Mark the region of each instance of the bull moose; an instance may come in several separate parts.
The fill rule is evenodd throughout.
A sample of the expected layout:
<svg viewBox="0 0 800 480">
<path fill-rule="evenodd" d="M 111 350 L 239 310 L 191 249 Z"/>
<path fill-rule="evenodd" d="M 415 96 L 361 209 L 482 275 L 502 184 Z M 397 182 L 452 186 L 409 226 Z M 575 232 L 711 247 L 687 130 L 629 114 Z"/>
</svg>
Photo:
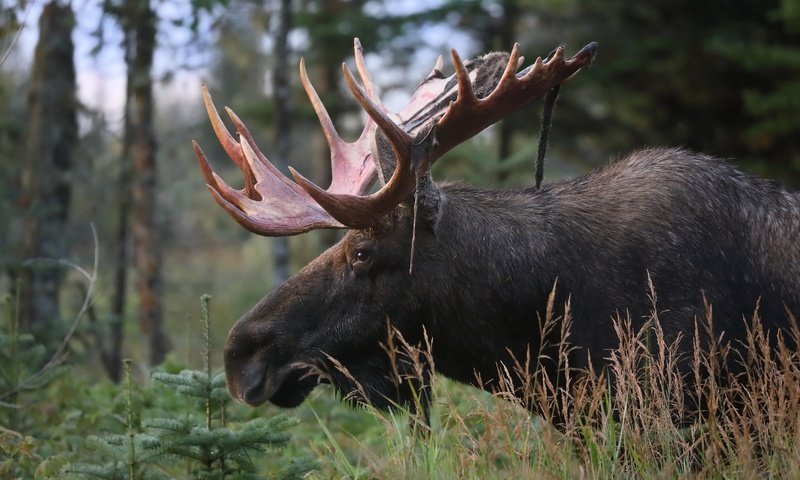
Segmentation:
<svg viewBox="0 0 800 480">
<path fill-rule="evenodd" d="M 356 39 L 355 61 L 363 86 L 343 64 L 345 82 L 368 116 L 362 135 L 352 144 L 341 140 L 300 63 L 301 80 L 320 121 L 331 151 L 332 183 L 325 191 L 292 169 L 294 182 L 281 174 L 258 149 L 245 125 L 228 109 L 239 139 L 227 132 L 204 86 L 204 101 L 215 132 L 225 151 L 244 174 L 244 189 L 235 190 L 214 173 L 198 144 L 193 145 L 213 199 L 241 225 L 260 236 L 287 236 L 322 228 L 349 229 L 341 240 L 261 300 L 231 328 L 224 353 L 228 388 L 235 398 L 254 407 L 268 401 L 285 408 L 300 405 L 321 379 L 307 367 L 313 364 L 338 391 L 380 407 L 410 403 L 420 385 L 396 381 L 397 368 L 384 350 L 388 328 L 397 332 L 411 345 L 425 344 L 437 373 L 490 390 L 499 380 L 498 366 L 514 364 L 520 358 L 542 356 L 534 350 L 544 343 L 539 323 L 550 302 L 571 305 L 570 364 L 576 368 L 603 367 L 606 352 L 619 343 L 611 319 L 624 314 L 640 327 L 652 308 L 648 284 L 656 288 L 665 338 L 690 337 L 697 319 L 713 304 L 714 329 L 734 342 L 745 334 L 742 320 L 757 311 L 767 331 L 786 331 L 800 307 L 800 195 L 777 184 L 746 174 L 724 161 L 680 149 L 642 149 L 580 178 L 521 189 L 484 189 L 458 182 L 434 183 L 429 167 L 448 150 L 568 80 L 593 59 L 597 44 L 590 44 L 568 59 L 561 48 L 523 69 L 516 44 L 510 53 L 494 53 L 466 62 L 451 50 L 455 74 L 444 76 L 441 58 L 402 111 L 394 116 L 379 102 Z M 381 188 L 369 193 L 376 178 Z"/>
</svg>

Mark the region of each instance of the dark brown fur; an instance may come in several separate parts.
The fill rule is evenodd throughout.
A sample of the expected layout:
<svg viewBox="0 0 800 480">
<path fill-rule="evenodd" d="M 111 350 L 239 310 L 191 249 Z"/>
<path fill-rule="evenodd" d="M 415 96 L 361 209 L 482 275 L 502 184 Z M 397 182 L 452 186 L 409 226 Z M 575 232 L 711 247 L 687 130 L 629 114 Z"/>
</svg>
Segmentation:
<svg viewBox="0 0 800 480">
<path fill-rule="evenodd" d="M 655 149 L 641 151 L 581 178 L 542 186 L 541 190 L 485 190 L 461 184 L 428 185 L 437 201 L 424 203 L 418 224 L 413 273 L 408 272 L 411 232 L 410 205 L 400 205 L 384 229 L 348 232 L 345 238 L 263 299 L 232 327 L 224 356 L 231 394 L 254 406 L 267 400 L 285 407 L 299 405 L 318 381 L 297 364 L 317 364 L 331 373 L 331 382 L 345 395 L 355 388 L 353 381 L 330 366 L 329 355 L 347 368 L 372 403 L 383 407 L 412 400 L 409 386 L 394 386 L 389 359 L 379 344 L 387 339 L 387 321 L 412 344 L 422 341 L 424 330 L 432 339 L 432 355 L 437 371 L 456 380 L 491 388 L 496 383 L 498 363 L 511 365 L 531 351 L 536 359 L 540 327 L 548 296 L 557 280 L 557 306 L 570 299 L 572 315 L 572 367 L 586 367 L 589 358 L 601 368 L 607 351 L 618 344 L 611 319 L 629 314 L 635 326 L 642 324 L 652 309 L 648 286 L 649 275 L 658 294 L 658 306 L 667 344 L 681 333 L 691 339 L 696 319 L 705 317 L 704 298 L 714 307 L 715 328 L 734 342 L 745 334 L 744 318 L 751 318 L 757 305 L 764 326 L 772 332 L 789 328 L 788 311 L 800 314 L 800 198 L 779 185 L 745 174 L 723 161 L 679 150 Z"/>
</svg>

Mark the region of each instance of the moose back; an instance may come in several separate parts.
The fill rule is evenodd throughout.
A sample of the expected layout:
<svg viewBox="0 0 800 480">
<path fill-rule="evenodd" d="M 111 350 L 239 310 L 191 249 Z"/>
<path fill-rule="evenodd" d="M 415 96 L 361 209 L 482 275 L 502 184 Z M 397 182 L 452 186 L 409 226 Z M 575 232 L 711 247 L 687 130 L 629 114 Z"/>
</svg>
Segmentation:
<svg viewBox="0 0 800 480">
<path fill-rule="evenodd" d="M 515 190 L 482 189 L 461 183 L 434 183 L 429 167 L 448 150 L 564 82 L 593 59 L 595 43 L 566 59 L 561 48 L 521 70 L 517 45 L 510 54 L 494 53 L 464 63 L 453 50 L 454 76 L 445 77 L 440 60 L 400 114 L 392 115 L 379 103 L 356 39 L 354 56 L 363 87 L 343 65 L 346 83 L 369 116 L 362 134 L 354 143 L 342 142 L 300 63 L 301 80 L 316 111 L 331 150 L 333 182 L 325 191 L 292 169 L 293 181 L 283 176 L 258 149 L 245 125 L 228 110 L 239 136 L 237 140 L 226 130 L 204 87 L 204 100 L 215 131 L 226 152 L 243 172 L 244 188 L 236 191 L 214 173 L 197 143 L 194 147 L 213 198 L 241 225 L 259 235 L 293 235 L 320 228 L 348 228 L 343 239 L 261 300 L 232 327 L 224 353 L 228 387 L 233 397 L 253 406 L 268 401 L 285 408 L 299 405 L 322 378 L 344 395 L 382 407 L 411 402 L 430 370 L 415 382 L 397 381 L 414 366 L 386 355 L 387 335 L 397 332 L 409 345 L 422 345 L 437 372 L 489 390 L 500 381 L 498 372 L 527 358 L 544 358 L 541 320 L 555 287 L 555 305 L 571 304 L 569 365 L 574 369 L 603 368 L 607 352 L 619 343 L 612 321 L 626 315 L 638 329 L 653 309 L 649 283 L 657 290 L 661 324 L 667 341 L 691 338 L 698 320 L 713 306 L 713 334 L 740 346 L 747 320 L 757 313 L 769 333 L 787 332 L 800 307 L 800 196 L 778 185 L 742 172 L 723 161 L 679 149 L 650 149 L 637 152 L 577 179 Z M 559 373 L 555 367 L 543 371 L 556 383 Z M 685 340 L 679 347 L 688 351 L 692 343 Z M 380 189 L 368 193 L 377 179 Z"/>
</svg>

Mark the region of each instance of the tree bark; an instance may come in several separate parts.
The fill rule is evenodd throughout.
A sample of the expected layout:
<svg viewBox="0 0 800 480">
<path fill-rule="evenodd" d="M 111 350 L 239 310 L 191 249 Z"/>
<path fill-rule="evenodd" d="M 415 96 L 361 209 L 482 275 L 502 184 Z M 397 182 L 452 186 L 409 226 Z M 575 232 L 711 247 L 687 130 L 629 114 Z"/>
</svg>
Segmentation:
<svg viewBox="0 0 800 480">
<path fill-rule="evenodd" d="M 78 137 L 76 113 L 76 82 L 73 58 L 74 48 L 71 36 L 75 21 L 70 5 L 53 0 L 43 8 L 39 21 L 39 38 L 36 48 L 28 94 L 28 105 L 30 116 L 26 149 L 26 160 L 21 179 L 21 199 L 27 210 L 23 236 L 23 258 L 30 259 L 42 258 L 57 259 L 65 257 L 67 250 L 67 238 L 65 234 L 71 195 L 71 175 L 74 151 Z M 21 328 L 50 337 L 60 329 L 59 292 L 63 277 L 63 267 L 52 263 L 34 262 L 23 269 Z"/>
<path fill-rule="evenodd" d="M 492 48 L 502 51 L 510 51 L 516 39 L 516 25 L 520 10 L 517 0 L 502 0 L 503 14 L 500 20 L 497 32 L 497 45 Z M 498 129 L 498 153 L 499 161 L 503 162 L 511 156 L 511 145 L 513 133 L 513 127 L 510 120 L 500 122 Z M 501 168 L 498 173 L 498 180 L 502 182 L 508 179 L 509 173 L 507 169 Z"/>
<path fill-rule="evenodd" d="M 123 149 L 120 161 L 117 185 L 117 218 L 116 241 L 114 253 L 114 272 L 108 340 L 102 347 L 101 358 L 104 367 L 110 379 L 115 383 L 122 381 L 122 347 L 124 335 L 125 312 L 127 301 L 129 261 L 130 257 L 130 211 L 132 202 L 131 173 L 131 144 L 132 138 L 130 110 L 131 106 L 133 79 L 133 69 L 129 67 L 134 63 L 136 39 L 134 29 L 123 28 L 124 38 L 123 45 L 125 62 L 128 67 L 126 83 L 126 105 L 123 132 Z"/>
<path fill-rule="evenodd" d="M 126 33 L 125 42 L 128 77 L 126 115 L 128 124 L 126 144 L 129 149 L 131 167 L 132 191 L 131 215 L 138 300 L 138 315 L 140 327 L 148 340 L 148 358 L 151 365 L 160 364 L 172 346 L 163 328 L 162 281 L 162 255 L 159 231 L 156 219 L 157 199 L 156 140 L 154 130 L 154 109 L 152 73 L 153 58 L 156 45 L 156 14 L 149 1 L 135 0 L 125 0 L 122 24 Z"/>
<path fill-rule="evenodd" d="M 131 190 L 131 175 L 129 139 L 129 122 L 126 116 L 125 123 L 125 143 L 121 159 L 118 186 L 117 210 L 118 214 L 117 234 L 114 256 L 114 272 L 113 289 L 111 301 L 111 318 L 109 323 L 108 344 L 102 347 L 101 356 L 104 368 L 112 381 L 118 384 L 122 379 L 122 345 L 124 337 L 124 330 L 125 310 L 127 301 L 129 248 L 130 244 L 128 223 L 130 218 Z"/>
<path fill-rule="evenodd" d="M 288 163 L 291 152 L 291 88 L 288 77 L 290 52 L 288 42 L 288 36 L 292 27 L 293 19 L 291 7 L 291 0 L 281 0 L 277 30 L 275 37 L 275 61 L 272 78 L 276 116 L 276 142 L 277 160 L 280 168 L 285 168 Z M 274 274 L 276 282 L 280 283 L 289 278 L 289 250 L 288 237 L 278 237 L 273 240 L 274 266 Z"/>
</svg>

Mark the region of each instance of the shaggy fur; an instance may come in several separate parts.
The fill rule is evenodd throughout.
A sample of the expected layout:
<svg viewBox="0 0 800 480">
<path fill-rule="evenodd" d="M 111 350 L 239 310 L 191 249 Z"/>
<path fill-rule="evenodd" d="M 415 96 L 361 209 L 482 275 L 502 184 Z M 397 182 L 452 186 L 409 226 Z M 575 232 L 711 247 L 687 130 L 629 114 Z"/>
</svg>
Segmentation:
<svg viewBox="0 0 800 480">
<path fill-rule="evenodd" d="M 318 381 L 300 365 L 317 364 L 344 395 L 358 389 L 361 397 L 383 408 L 394 402 L 410 402 L 412 386 L 397 383 L 382 343 L 386 343 L 388 323 L 411 344 L 421 343 L 425 331 L 432 340 L 432 357 L 438 373 L 491 390 L 497 381 L 498 364 L 513 365 L 515 359 L 538 358 L 540 324 L 549 294 L 557 284 L 557 305 L 571 302 L 571 366 L 603 368 L 607 351 L 618 344 L 612 318 L 629 316 L 636 328 L 653 309 L 647 282 L 651 280 L 659 297 L 657 304 L 667 343 L 680 335 L 691 339 L 696 318 L 705 318 L 705 302 L 713 306 L 715 335 L 721 333 L 736 346 L 757 307 L 764 326 L 772 333 L 789 328 L 789 312 L 800 313 L 800 196 L 776 184 L 745 174 L 723 161 L 681 150 L 656 149 L 640 151 L 580 178 L 524 190 L 485 190 L 461 184 L 429 185 L 439 198 L 418 219 L 413 273 L 408 272 L 412 220 L 409 205 L 399 205 L 386 228 L 348 232 L 345 238 L 263 299 L 231 328 L 225 355 L 228 384 L 232 395 L 254 406 L 268 400 L 280 406 L 299 405 Z M 350 372 L 345 376 L 329 359 L 334 358 Z M 688 354 L 691 346 L 687 339 L 681 346 Z"/>
</svg>

